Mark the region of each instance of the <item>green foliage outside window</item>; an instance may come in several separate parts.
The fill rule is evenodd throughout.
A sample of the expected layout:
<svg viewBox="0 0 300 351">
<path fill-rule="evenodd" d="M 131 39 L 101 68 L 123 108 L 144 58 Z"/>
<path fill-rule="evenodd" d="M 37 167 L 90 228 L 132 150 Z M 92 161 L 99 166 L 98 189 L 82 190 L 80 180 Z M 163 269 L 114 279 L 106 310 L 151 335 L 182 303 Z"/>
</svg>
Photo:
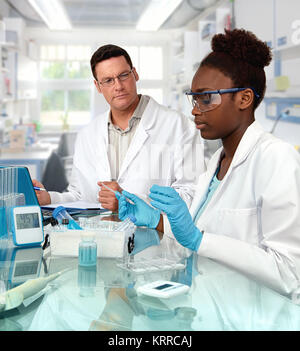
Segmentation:
<svg viewBox="0 0 300 351">
<path fill-rule="evenodd" d="M 67 74 L 68 78 L 73 79 L 87 79 L 91 78 L 92 73 L 90 68 L 89 63 L 85 62 L 78 62 L 74 61 L 76 62 L 68 62 L 67 67 Z"/>
<path fill-rule="evenodd" d="M 41 65 L 41 74 L 42 78 L 47 79 L 63 79 L 64 77 L 64 72 L 65 66 L 64 62 L 42 62 Z"/>
<path fill-rule="evenodd" d="M 90 91 L 86 90 L 75 90 L 73 91 L 69 91 L 69 99 L 68 104 L 69 108 L 67 108 L 71 111 L 89 111 L 90 109 Z"/>
<path fill-rule="evenodd" d="M 41 102 L 42 104 L 42 111 L 63 111 L 64 109 L 64 91 L 58 90 L 51 90 L 47 91 L 43 91 L 42 96 Z"/>
</svg>

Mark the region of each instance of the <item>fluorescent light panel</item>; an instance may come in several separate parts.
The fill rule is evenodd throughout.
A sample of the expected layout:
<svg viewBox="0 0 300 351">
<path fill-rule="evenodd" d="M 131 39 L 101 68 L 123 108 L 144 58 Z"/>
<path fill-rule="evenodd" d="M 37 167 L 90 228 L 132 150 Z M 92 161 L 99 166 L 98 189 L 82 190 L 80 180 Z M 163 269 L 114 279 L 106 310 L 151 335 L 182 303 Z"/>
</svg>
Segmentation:
<svg viewBox="0 0 300 351">
<path fill-rule="evenodd" d="M 70 21 L 62 4 L 60 0 L 28 0 L 29 3 L 40 16 L 51 30 L 68 30 L 72 28 Z"/>
<path fill-rule="evenodd" d="M 136 29 L 143 31 L 154 31 L 159 29 L 160 27 L 168 18 L 175 10 L 180 4 L 184 0 L 151 0 L 148 6 L 141 16 L 137 24 Z"/>
</svg>

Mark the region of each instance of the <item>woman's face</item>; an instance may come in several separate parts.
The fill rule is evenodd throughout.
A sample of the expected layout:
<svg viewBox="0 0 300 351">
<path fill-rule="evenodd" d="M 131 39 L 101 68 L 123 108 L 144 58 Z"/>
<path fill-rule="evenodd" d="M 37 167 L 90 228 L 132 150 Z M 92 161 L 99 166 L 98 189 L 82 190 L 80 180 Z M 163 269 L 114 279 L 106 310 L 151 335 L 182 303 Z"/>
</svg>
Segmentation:
<svg viewBox="0 0 300 351">
<path fill-rule="evenodd" d="M 193 108 L 192 113 L 195 117 L 194 121 L 196 125 L 196 128 L 200 130 L 201 136 L 205 139 L 224 139 L 233 133 L 241 127 L 242 120 L 241 120 L 237 101 L 239 93 L 236 93 L 234 97 L 233 97 L 232 93 L 226 93 L 221 95 L 221 103 L 211 110 L 202 113 L 196 106 Z M 235 87 L 233 84 L 232 80 L 217 69 L 207 66 L 203 66 L 198 69 L 193 79 L 191 88 L 192 92 L 197 92 L 212 91 L 222 89 L 226 89 Z"/>
</svg>

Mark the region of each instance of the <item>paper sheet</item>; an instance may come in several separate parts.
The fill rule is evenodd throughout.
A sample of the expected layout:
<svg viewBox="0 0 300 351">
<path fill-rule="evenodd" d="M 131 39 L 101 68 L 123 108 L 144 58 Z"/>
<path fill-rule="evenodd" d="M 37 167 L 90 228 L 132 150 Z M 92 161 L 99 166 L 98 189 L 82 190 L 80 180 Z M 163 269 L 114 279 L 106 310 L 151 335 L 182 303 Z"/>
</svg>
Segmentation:
<svg viewBox="0 0 300 351">
<path fill-rule="evenodd" d="M 47 208 L 52 209 L 62 206 L 69 209 L 103 209 L 103 208 L 99 202 L 93 203 L 82 201 L 74 201 L 76 202 L 59 203 L 51 204 L 43 206 L 41 207 L 43 208 Z"/>
</svg>

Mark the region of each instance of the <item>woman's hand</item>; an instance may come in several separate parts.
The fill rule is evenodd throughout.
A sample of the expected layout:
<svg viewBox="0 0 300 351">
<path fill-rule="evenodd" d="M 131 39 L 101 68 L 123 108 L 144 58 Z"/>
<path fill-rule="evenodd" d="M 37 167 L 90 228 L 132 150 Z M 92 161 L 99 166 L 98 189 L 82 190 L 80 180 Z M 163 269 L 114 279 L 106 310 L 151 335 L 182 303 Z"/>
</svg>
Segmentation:
<svg viewBox="0 0 300 351">
<path fill-rule="evenodd" d="M 117 192 L 116 196 L 118 200 L 119 206 L 119 217 L 122 221 L 128 217 L 138 226 L 145 226 L 149 228 L 155 229 L 160 221 L 160 211 L 150 206 L 144 201 L 137 196 L 129 192 L 123 191 L 122 194 Z M 127 200 L 129 199 L 132 203 Z"/>
<path fill-rule="evenodd" d="M 203 235 L 200 231 L 195 225 L 193 221 L 187 206 L 175 189 L 168 187 L 153 185 L 150 190 L 151 205 L 159 210 L 163 212 L 167 215 L 173 233 L 177 241 L 182 245 L 194 251 L 197 251 L 200 245 Z"/>
</svg>

